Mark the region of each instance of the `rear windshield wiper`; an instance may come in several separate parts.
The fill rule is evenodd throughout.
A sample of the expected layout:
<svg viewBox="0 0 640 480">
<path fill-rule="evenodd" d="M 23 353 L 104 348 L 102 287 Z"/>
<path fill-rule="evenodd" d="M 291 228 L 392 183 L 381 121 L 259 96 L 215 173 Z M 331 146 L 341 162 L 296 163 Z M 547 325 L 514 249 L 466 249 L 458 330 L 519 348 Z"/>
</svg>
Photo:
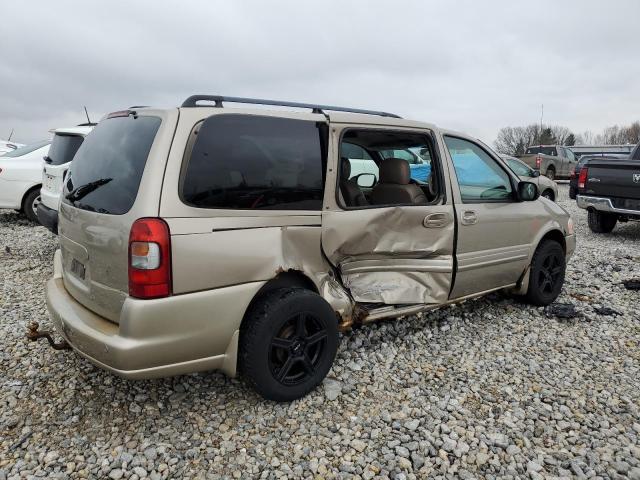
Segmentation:
<svg viewBox="0 0 640 480">
<path fill-rule="evenodd" d="M 53 161 L 53 159 L 47 155 L 46 154 L 43 158 L 43 159 L 46 163 L 51 164 Z"/>
<path fill-rule="evenodd" d="M 88 183 L 83 185 L 76 188 L 70 192 L 64 197 L 72 202 L 79 200 L 103 185 L 108 183 L 114 179 L 112 178 L 103 178 Z"/>
</svg>

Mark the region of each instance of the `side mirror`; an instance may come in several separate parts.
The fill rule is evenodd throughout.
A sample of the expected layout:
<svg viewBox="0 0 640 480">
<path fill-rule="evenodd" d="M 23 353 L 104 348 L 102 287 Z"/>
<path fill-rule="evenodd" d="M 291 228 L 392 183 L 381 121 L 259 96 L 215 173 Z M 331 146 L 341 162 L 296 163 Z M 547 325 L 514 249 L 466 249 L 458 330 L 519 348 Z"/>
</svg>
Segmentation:
<svg viewBox="0 0 640 480">
<path fill-rule="evenodd" d="M 535 170 L 534 169 L 532 177 L 533 176 L 535 178 L 540 176 L 540 172 L 539 170 Z"/>
<path fill-rule="evenodd" d="M 517 193 L 518 191 L 518 197 L 520 201 L 534 201 L 539 197 L 539 193 L 538 188 L 533 182 L 522 181 L 518 183 Z"/>
<path fill-rule="evenodd" d="M 376 184 L 377 180 L 376 175 L 371 173 L 362 173 L 356 176 L 356 182 L 359 187 L 366 188 L 371 188 Z"/>
</svg>

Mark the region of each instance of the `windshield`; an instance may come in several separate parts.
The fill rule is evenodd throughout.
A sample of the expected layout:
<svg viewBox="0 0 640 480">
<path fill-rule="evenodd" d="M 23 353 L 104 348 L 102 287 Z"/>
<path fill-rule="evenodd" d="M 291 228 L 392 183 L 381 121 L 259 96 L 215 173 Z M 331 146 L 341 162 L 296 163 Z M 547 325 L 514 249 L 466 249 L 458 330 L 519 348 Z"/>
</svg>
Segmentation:
<svg viewBox="0 0 640 480">
<path fill-rule="evenodd" d="M 529 176 L 529 177 L 533 176 L 533 171 L 526 165 L 519 161 L 515 159 L 507 158 L 506 162 L 511 169 L 519 176 Z"/>
<path fill-rule="evenodd" d="M 2 155 L 4 157 L 19 157 L 25 155 L 45 146 L 51 143 L 47 140 L 32 144 L 21 147 L 15 150 Z"/>
<path fill-rule="evenodd" d="M 161 118 L 148 116 L 107 118 L 99 123 L 79 149 L 70 168 L 70 172 L 64 189 L 63 202 L 73 205 L 77 208 L 108 214 L 123 214 L 129 211 L 133 205 L 150 150 L 161 122 Z"/>
<path fill-rule="evenodd" d="M 80 135 L 62 134 L 56 133 L 50 147 L 49 152 L 46 158 L 47 163 L 51 165 L 60 165 L 65 164 L 73 160 L 74 156 L 83 142 L 84 137 Z"/>
</svg>

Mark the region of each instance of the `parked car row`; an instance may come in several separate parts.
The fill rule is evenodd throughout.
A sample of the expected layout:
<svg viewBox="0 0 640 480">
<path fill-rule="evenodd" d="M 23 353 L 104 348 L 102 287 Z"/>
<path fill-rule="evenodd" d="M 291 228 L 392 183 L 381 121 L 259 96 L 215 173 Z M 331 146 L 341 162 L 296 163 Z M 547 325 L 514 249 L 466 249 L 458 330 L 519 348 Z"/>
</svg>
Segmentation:
<svg viewBox="0 0 640 480">
<path fill-rule="evenodd" d="M 0 208 L 11 208 L 24 213 L 31 221 L 39 222 L 53 232 L 57 234 L 57 215 L 62 187 L 62 182 L 70 163 L 84 138 L 92 129 L 94 125 L 81 125 L 81 126 L 51 130 L 53 138 L 13 149 L 0 155 Z"/>
<path fill-rule="evenodd" d="M 516 159 L 504 159 L 473 137 L 387 113 L 316 105 L 203 95 L 190 97 L 178 108 L 163 109 L 136 107 L 106 115 L 85 139 L 88 130 L 58 130 L 46 155 L 45 178 L 38 214 L 56 221 L 61 245 L 54 258 L 54 274 L 46 288 L 47 306 L 58 332 L 71 347 L 94 364 L 126 378 L 146 378 L 217 369 L 233 376 L 238 372 L 264 397 L 285 402 L 302 396 L 319 384 L 331 367 L 339 342 L 338 332 L 367 322 L 425 311 L 504 289 L 526 302 L 544 306 L 554 301 L 562 289 L 566 263 L 575 249 L 574 225 L 567 211 L 549 199 L 557 197 L 556 185 Z M 271 112 L 251 104 L 285 106 Z M 224 108 L 227 103 L 245 104 L 244 108 Z"/>
</svg>

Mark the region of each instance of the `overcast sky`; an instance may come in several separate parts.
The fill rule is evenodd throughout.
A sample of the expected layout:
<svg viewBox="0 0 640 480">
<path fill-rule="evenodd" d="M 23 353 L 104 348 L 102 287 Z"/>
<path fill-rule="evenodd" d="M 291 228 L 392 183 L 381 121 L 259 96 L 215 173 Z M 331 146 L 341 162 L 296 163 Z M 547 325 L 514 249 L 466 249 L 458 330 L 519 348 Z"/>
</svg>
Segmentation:
<svg viewBox="0 0 640 480">
<path fill-rule="evenodd" d="M 512 1 L 330 1 L 134 1 L 81 2 L 59 1 L 5 1 L 0 8 L 0 140 L 14 128 L 14 141 L 27 143 L 48 137 L 47 130 L 84 122 L 83 104 L 94 120 L 107 112 L 134 105 L 178 106 L 191 93 L 210 93 L 331 104 L 384 110 L 470 133 L 492 144 L 499 127 L 540 122 L 540 105 L 544 103 L 544 123 L 566 125 L 577 133 L 640 120 L 640 0 Z"/>
</svg>

